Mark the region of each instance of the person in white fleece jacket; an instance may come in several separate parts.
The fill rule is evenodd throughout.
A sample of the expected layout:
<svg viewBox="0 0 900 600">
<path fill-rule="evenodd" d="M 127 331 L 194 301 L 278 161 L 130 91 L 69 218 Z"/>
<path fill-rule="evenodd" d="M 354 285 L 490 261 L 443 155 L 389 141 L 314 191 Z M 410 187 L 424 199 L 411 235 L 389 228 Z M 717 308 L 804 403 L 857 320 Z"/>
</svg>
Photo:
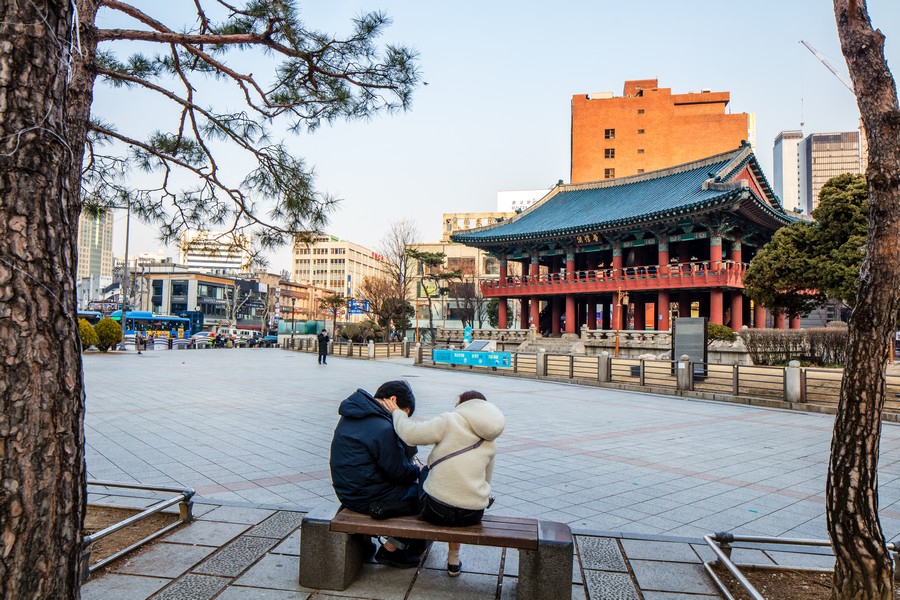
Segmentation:
<svg viewBox="0 0 900 600">
<path fill-rule="evenodd" d="M 435 445 L 428 458 L 429 473 L 424 485 L 426 495 L 421 517 L 431 523 L 447 526 L 467 526 L 479 523 L 490 501 L 491 481 L 496 450 L 496 440 L 504 429 L 505 420 L 501 411 L 478 391 L 468 391 L 460 395 L 455 409 L 425 422 L 411 422 L 407 414 L 389 400 L 380 400 L 385 407 L 391 411 L 395 429 L 399 437 L 408 445 Z M 461 571 L 458 543 L 449 543 L 448 574 L 456 577 Z"/>
</svg>

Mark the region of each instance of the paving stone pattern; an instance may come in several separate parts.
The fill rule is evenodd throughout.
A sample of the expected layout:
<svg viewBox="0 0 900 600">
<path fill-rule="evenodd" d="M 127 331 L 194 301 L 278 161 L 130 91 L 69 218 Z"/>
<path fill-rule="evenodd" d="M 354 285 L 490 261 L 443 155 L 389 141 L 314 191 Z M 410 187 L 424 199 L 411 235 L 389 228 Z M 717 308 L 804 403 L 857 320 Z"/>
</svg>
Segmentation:
<svg viewBox="0 0 900 600">
<path fill-rule="evenodd" d="M 416 418 L 430 418 L 451 408 L 457 393 L 477 388 L 502 409 L 507 417 L 493 479 L 497 514 L 534 517 L 565 522 L 576 528 L 605 532 L 698 537 L 715 531 L 734 530 L 748 534 L 821 539 L 825 537 L 824 490 L 833 417 L 555 383 L 413 367 L 408 359 L 366 361 L 336 358 L 325 369 L 316 364 L 314 355 L 270 349 L 226 349 L 84 356 L 87 389 L 86 458 L 91 478 L 193 487 L 203 499 L 308 510 L 333 497 L 327 460 L 339 402 L 358 387 L 373 390 L 387 378 L 408 378 L 417 396 Z M 888 422 L 883 427 L 879 476 L 881 520 L 887 536 L 894 541 L 900 533 L 900 426 Z M 129 380 L 129 395 L 121 394 L 121 380 Z M 237 515 L 230 522 L 246 522 Z"/>
<path fill-rule="evenodd" d="M 294 600 L 435 598 L 516 598 L 518 551 L 463 547 L 464 575 L 452 580 L 445 574 L 446 545 L 436 543 L 419 569 L 397 570 L 367 562 L 349 589 L 339 593 L 304 589 L 297 584 L 301 512 L 333 498 L 328 467 L 328 453 L 339 401 L 360 387 L 373 391 L 384 379 L 407 378 L 419 399 L 415 418 L 430 418 L 451 408 L 459 391 L 477 388 L 500 407 L 508 418 L 494 472 L 495 514 L 533 517 L 569 523 L 577 533 L 572 599 L 700 600 L 717 596 L 701 565 L 713 556 L 699 536 L 724 529 L 752 535 L 816 538 L 824 537 L 824 482 L 831 428 L 831 417 L 508 378 L 417 368 L 402 360 L 377 361 L 334 359 L 325 370 L 310 355 L 274 350 L 203 350 L 84 357 L 88 396 L 86 425 L 88 469 L 92 478 L 195 487 L 197 522 L 169 535 L 154 547 L 114 565 L 110 574 L 87 581 L 81 595 L 88 600 L 164 598 Z M 881 521 L 889 537 L 897 539 L 900 524 L 900 426 L 884 424 L 880 467 Z M 736 547 L 733 555 L 740 563 L 826 567 L 834 559 L 822 548 L 800 553 L 776 546 Z M 114 506 L 145 506 L 152 502 L 136 493 L 94 490 L 90 500 Z M 128 398 L 121 395 L 121 379 L 130 381 Z M 215 385 L 198 374 L 216 373 Z M 160 393 L 159 378 L 166 377 L 165 393 Z"/>
</svg>

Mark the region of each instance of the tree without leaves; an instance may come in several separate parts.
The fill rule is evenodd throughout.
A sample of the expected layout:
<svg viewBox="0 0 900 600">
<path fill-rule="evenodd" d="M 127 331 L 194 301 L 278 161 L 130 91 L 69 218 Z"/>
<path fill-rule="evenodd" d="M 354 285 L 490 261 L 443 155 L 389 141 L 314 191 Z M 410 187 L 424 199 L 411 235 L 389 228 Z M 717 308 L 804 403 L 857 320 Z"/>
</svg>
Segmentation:
<svg viewBox="0 0 900 600">
<path fill-rule="evenodd" d="M 832 440 L 826 497 L 827 525 L 836 560 L 831 598 L 835 600 L 888 600 L 892 598 L 892 562 L 878 515 L 877 469 L 880 447 L 881 418 L 885 397 L 885 368 L 896 323 L 896 311 L 900 298 L 900 112 L 894 80 L 884 57 L 884 35 L 872 27 L 864 0 L 834 0 L 834 9 L 842 51 L 846 59 L 866 133 L 869 152 L 866 176 L 869 202 L 868 231 L 855 306 L 850 320 L 848 350 Z"/>
<path fill-rule="evenodd" d="M 332 316 L 332 328 L 331 333 L 332 337 L 336 337 L 336 321 L 339 311 L 346 306 L 349 301 L 350 300 L 338 294 L 333 294 L 319 299 L 319 304 L 320 308 Z"/>
<path fill-rule="evenodd" d="M 422 289 L 428 302 L 429 330 L 430 341 L 433 343 L 435 339 L 435 332 L 433 316 L 432 298 L 448 293 L 452 281 L 462 278 L 462 273 L 458 270 L 448 270 L 445 266 L 446 254 L 442 252 L 433 252 L 421 251 L 414 248 L 407 248 L 407 256 L 418 262 L 422 285 Z"/>
<path fill-rule="evenodd" d="M 411 220 L 407 219 L 391 223 L 388 232 L 382 240 L 379 249 L 384 259 L 388 274 L 388 279 L 392 281 L 400 291 L 404 301 L 409 300 L 410 286 L 412 279 L 412 265 L 407 251 L 408 247 L 418 241 L 419 233 L 416 224 Z"/>
<path fill-rule="evenodd" d="M 397 318 L 401 318 L 406 304 L 401 292 L 396 283 L 383 277 L 377 276 L 373 277 L 365 277 L 359 291 L 369 303 L 369 314 L 375 317 L 376 322 L 382 329 L 383 341 L 388 341 L 392 325 Z"/>
<path fill-rule="evenodd" d="M 341 118 L 360 119 L 379 111 L 406 108 L 418 78 L 414 53 L 403 47 L 377 48 L 374 41 L 388 23 L 382 14 L 362 15 L 344 40 L 312 30 L 298 19 L 293 3 L 285 0 L 250 0 L 239 8 L 221 0 L 194 0 L 192 24 L 164 23 L 131 5 L 115 0 L 31 0 L 0 2 L 0 146 L 0 288 L 3 299 L 0 339 L 15 341 L 0 350 L 0 445 L 7 450 L 0 457 L 0 596 L 12 598 L 77 598 L 80 587 L 79 563 L 85 496 L 83 412 L 84 392 L 77 331 L 75 286 L 77 225 L 83 199 L 90 207 L 129 203 L 137 214 L 160 225 L 163 237 L 173 239 L 186 228 L 251 229 L 263 247 L 318 230 L 335 200 L 315 190 L 310 168 L 270 137 L 267 128 L 274 118 L 283 117 L 296 132 Z M 151 133 L 122 129 L 91 114 L 94 86 L 98 80 L 131 92 L 142 91 L 177 109 L 173 126 Z M 220 110 L 200 92 L 202 79 L 234 86 L 246 105 L 240 110 Z M 213 153 L 225 143 L 241 150 L 252 171 L 240 180 Z M 102 30 L 94 25 L 100 10 L 134 20 L 133 29 Z M 134 167 L 158 174 L 159 182 L 140 190 L 129 187 L 124 176 Z M 119 40 L 138 41 L 156 48 L 152 53 L 121 56 L 115 51 Z M 254 74 L 229 65 L 231 54 L 257 51 Z M 197 178 L 190 189 L 174 189 L 182 173 Z M 257 75 L 267 64 L 276 65 L 270 77 Z"/>
<path fill-rule="evenodd" d="M 828 298 L 838 299 L 852 306 L 855 298 L 865 241 L 868 205 L 865 177 L 847 174 L 831 179 L 822 188 L 819 205 L 813 212 L 814 222 L 799 221 L 779 230 L 754 258 L 744 280 L 749 295 L 757 302 L 785 315 L 803 315 L 826 304 Z"/>
</svg>

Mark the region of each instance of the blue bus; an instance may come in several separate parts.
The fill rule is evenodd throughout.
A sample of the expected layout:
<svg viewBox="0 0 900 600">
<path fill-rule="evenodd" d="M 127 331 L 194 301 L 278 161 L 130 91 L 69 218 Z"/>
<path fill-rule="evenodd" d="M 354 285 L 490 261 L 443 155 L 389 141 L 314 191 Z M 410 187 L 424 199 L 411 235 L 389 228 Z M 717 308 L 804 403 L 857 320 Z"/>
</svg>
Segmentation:
<svg viewBox="0 0 900 600">
<path fill-rule="evenodd" d="M 102 313 L 97 311 L 83 311 L 79 310 L 77 313 L 77 318 L 87 320 L 92 326 L 97 324 L 103 317 Z"/>
<path fill-rule="evenodd" d="M 124 335 L 134 335 L 136 331 L 140 331 L 146 336 L 152 335 L 156 338 L 191 338 L 191 320 L 186 318 L 163 315 L 156 315 L 147 311 L 128 311 L 126 315 L 126 321 L 123 327 Z M 110 313 L 110 319 L 121 322 L 121 310 Z"/>
</svg>

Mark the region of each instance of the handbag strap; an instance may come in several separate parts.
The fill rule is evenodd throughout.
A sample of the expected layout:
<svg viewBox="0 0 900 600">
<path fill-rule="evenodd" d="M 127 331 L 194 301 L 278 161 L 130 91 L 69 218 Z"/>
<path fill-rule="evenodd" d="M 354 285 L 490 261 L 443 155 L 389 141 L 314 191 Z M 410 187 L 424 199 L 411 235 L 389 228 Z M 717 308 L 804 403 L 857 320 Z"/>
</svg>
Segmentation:
<svg viewBox="0 0 900 600">
<path fill-rule="evenodd" d="M 429 466 L 429 470 L 433 469 L 437 465 L 446 460 L 464 453 L 477 448 L 486 440 L 480 438 L 479 441 L 472 445 L 449 454 L 442 457 L 434 462 Z"/>
</svg>

